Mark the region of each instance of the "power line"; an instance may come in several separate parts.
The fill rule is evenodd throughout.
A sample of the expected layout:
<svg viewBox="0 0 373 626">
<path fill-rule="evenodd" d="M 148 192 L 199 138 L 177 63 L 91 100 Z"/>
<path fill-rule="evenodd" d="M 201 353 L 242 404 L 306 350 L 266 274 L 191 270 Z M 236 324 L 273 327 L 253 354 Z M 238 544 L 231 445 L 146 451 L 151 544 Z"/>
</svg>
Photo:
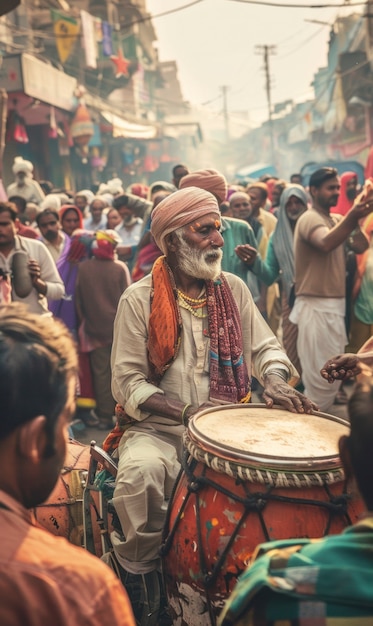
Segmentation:
<svg viewBox="0 0 373 626">
<path fill-rule="evenodd" d="M 125 26 L 127 27 L 140 23 L 151 20 L 168 15 L 174 13 L 178 12 L 182 10 L 190 8 L 190 7 L 205 1 L 206 0 L 194 0 L 194 1 L 180 7 L 174 8 L 176 9 L 171 9 L 155 15 L 151 15 L 151 14 L 145 17 L 139 19 L 132 22 Z"/>
<path fill-rule="evenodd" d="M 323 26 L 315 32 L 302 42 L 295 48 L 289 52 L 284 55 L 280 55 L 279 59 L 283 59 L 288 57 L 289 56 L 290 56 L 302 48 L 310 41 L 319 35 L 324 28 L 324 26 Z"/>
<path fill-rule="evenodd" d="M 366 2 L 360 1 L 356 2 L 352 2 L 340 4 L 317 4 L 307 5 L 303 4 L 283 3 L 278 3 L 265 0 L 228 0 L 231 1 L 254 5 L 267 6 L 281 8 L 291 8 L 312 9 L 335 8 L 347 8 L 355 6 L 361 6 L 366 5 Z"/>
<path fill-rule="evenodd" d="M 176 8 L 168 10 L 158 14 L 154 15 L 150 14 L 132 21 L 132 22 L 123 25 L 122 27 L 126 29 L 134 25 L 169 15 L 189 8 L 195 5 L 205 1 L 206 0 L 194 0 L 194 1 Z M 57 37 L 52 33 L 47 33 L 43 31 L 35 29 L 18 26 L 18 27 L 10 23 L 6 23 L 7 28 L 19 29 L 26 33 L 32 32 L 36 36 L 40 38 L 45 38 L 53 40 Z M 71 37 L 71 35 L 59 35 L 58 37 L 61 39 Z M 73 17 L 74 19 L 78 19 L 74 14 Z M 67 15 L 69 15 L 67 11 Z"/>
</svg>

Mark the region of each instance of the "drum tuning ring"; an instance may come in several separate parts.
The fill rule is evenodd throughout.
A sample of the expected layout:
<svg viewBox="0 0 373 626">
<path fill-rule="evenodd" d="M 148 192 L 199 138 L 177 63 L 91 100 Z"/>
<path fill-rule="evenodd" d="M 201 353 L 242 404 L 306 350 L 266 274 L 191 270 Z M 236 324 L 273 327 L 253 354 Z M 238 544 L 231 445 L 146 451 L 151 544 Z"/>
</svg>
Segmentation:
<svg viewBox="0 0 373 626">
<path fill-rule="evenodd" d="M 267 503 L 265 499 L 261 498 L 259 498 L 256 503 L 257 509 L 259 510 L 263 510 L 265 507 Z"/>
<path fill-rule="evenodd" d="M 336 496 L 331 498 L 331 502 L 333 506 L 344 513 L 347 509 L 347 505 L 348 497 L 346 494 L 342 494 L 338 496 Z"/>
<path fill-rule="evenodd" d="M 198 491 L 200 489 L 200 485 L 198 481 L 192 481 L 188 486 L 189 491 L 194 493 Z"/>
</svg>

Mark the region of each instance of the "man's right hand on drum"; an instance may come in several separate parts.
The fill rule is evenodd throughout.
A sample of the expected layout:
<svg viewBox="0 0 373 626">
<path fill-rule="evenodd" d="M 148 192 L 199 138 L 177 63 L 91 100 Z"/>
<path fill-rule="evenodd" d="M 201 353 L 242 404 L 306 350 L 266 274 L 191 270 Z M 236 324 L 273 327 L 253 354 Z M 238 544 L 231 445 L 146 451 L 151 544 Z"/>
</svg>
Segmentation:
<svg viewBox="0 0 373 626">
<path fill-rule="evenodd" d="M 305 413 L 309 414 L 320 409 L 317 405 L 303 394 L 292 387 L 284 380 L 280 371 L 278 374 L 272 371 L 264 374 L 264 386 L 263 399 L 267 407 L 271 409 L 274 404 L 281 406 L 290 412 Z"/>
</svg>

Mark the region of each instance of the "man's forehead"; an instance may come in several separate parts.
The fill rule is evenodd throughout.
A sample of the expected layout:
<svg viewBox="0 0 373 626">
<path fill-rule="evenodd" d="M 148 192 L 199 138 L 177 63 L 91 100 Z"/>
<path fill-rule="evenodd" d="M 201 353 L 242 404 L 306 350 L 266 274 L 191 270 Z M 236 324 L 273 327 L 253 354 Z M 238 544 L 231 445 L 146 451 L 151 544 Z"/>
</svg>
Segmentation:
<svg viewBox="0 0 373 626">
<path fill-rule="evenodd" d="M 179 167 L 177 167 L 175 171 L 175 175 L 180 176 L 178 175 L 183 175 L 183 176 L 188 174 L 188 170 L 185 167 L 181 166 Z"/>
<path fill-rule="evenodd" d="M 324 182 L 324 185 L 334 186 L 336 185 L 340 185 L 340 180 L 339 176 L 334 176 L 336 177 L 331 178 Z"/>
<path fill-rule="evenodd" d="M 249 203 L 250 199 L 248 195 L 244 193 L 241 193 L 238 197 L 238 195 L 233 198 L 231 198 L 231 204 L 235 204 L 239 202 L 240 203 L 245 202 Z"/>
<path fill-rule="evenodd" d="M 13 221 L 9 212 L 10 211 L 5 210 L 5 211 L 0 212 L 0 221 L 5 223 L 5 222 L 9 223 L 9 222 Z"/>
<path fill-rule="evenodd" d="M 187 226 L 194 226 L 195 228 L 199 228 L 203 226 L 211 225 L 215 225 L 216 227 L 220 227 L 221 221 L 221 217 L 215 213 L 212 213 L 205 215 L 198 218 L 188 223 Z"/>
<path fill-rule="evenodd" d="M 46 216 L 39 219 L 39 226 L 45 226 L 50 224 L 54 224 L 58 222 L 57 218 L 53 216 Z"/>
</svg>

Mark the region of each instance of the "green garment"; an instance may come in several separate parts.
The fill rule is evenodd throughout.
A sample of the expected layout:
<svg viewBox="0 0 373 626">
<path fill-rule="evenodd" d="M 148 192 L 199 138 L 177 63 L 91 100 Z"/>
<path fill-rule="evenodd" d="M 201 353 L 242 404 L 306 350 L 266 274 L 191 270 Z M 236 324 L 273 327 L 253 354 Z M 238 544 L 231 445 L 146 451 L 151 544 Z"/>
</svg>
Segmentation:
<svg viewBox="0 0 373 626">
<path fill-rule="evenodd" d="M 252 270 L 260 280 L 268 286 L 272 285 L 276 281 L 280 274 L 280 266 L 274 249 L 273 242 L 273 232 L 269 239 L 265 261 L 258 255 L 252 267 Z"/>
<path fill-rule="evenodd" d="M 222 266 L 222 271 L 227 271 L 236 275 L 246 282 L 248 267 L 244 262 L 240 260 L 235 251 L 236 246 L 240 245 L 247 244 L 257 249 L 258 245 L 253 231 L 249 224 L 243 220 L 223 217 L 221 221 L 222 225 L 221 233 L 224 240 Z"/>
<path fill-rule="evenodd" d="M 315 540 L 304 539 L 284 540 L 266 543 L 259 547 L 256 560 L 242 575 L 226 604 L 219 619 L 219 626 L 274 626 L 282 624 L 288 626 L 367 626 L 373 623 L 373 517 L 368 517 L 356 525 L 349 528 L 342 534 Z"/>
</svg>

